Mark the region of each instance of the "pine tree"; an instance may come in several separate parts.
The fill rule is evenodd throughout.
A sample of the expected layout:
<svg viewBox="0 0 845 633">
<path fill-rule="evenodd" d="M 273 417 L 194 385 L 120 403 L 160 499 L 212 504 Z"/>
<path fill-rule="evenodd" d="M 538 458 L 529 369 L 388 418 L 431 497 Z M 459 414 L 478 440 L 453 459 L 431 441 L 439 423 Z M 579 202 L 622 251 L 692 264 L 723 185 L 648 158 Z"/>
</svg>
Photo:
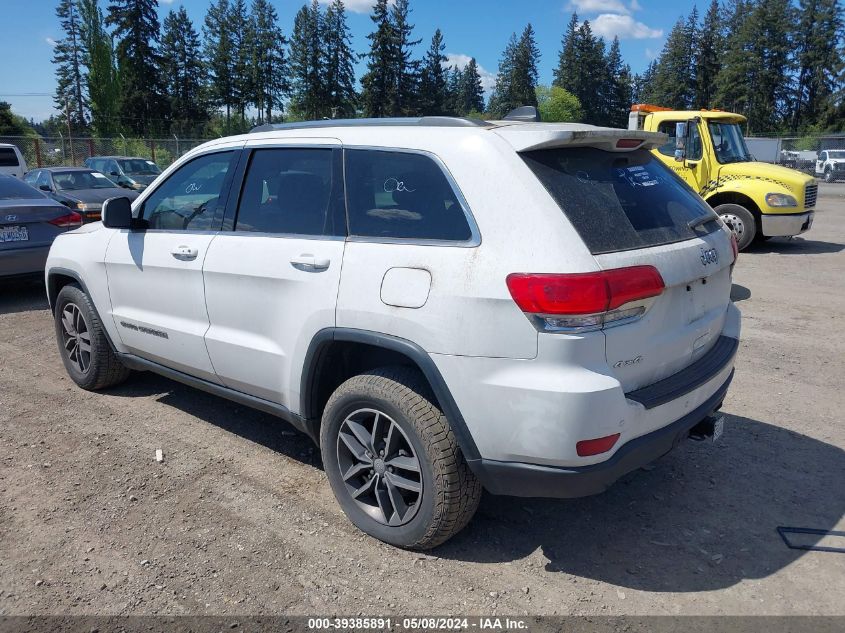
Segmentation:
<svg viewBox="0 0 845 633">
<path fill-rule="evenodd" d="M 354 68 L 355 58 L 351 45 L 352 37 L 347 23 L 345 6 L 342 0 L 333 0 L 326 10 L 323 40 L 323 50 L 325 58 L 325 89 L 329 111 L 332 118 L 341 117 L 351 117 L 355 114 L 357 99 Z"/>
<path fill-rule="evenodd" d="M 121 82 L 121 96 L 120 107 L 121 117 L 125 125 L 136 134 L 143 135 L 163 129 L 167 115 L 167 105 L 163 94 L 160 57 L 158 49 L 159 37 L 159 23 L 157 15 L 158 0 L 111 0 L 108 9 L 107 25 L 114 27 L 113 36 L 117 41 L 116 54 Z"/>
<path fill-rule="evenodd" d="M 444 115 L 447 111 L 447 74 L 443 68 L 443 64 L 447 59 L 444 54 L 445 46 L 441 32 L 438 28 L 432 37 L 431 44 L 423 59 L 420 75 L 419 92 L 419 110 L 421 115 Z"/>
<path fill-rule="evenodd" d="M 272 122 L 274 109 L 280 112 L 283 108 L 283 101 L 289 90 L 288 68 L 285 53 L 286 40 L 278 23 L 278 16 L 275 9 L 268 0 L 254 0 L 251 9 L 249 34 L 251 102 L 258 109 L 258 123 Z"/>
<path fill-rule="evenodd" d="M 627 119 L 632 101 L 631 74 L 629 66 L 625 65 L 621 53 L 618 37 L 615 37 L 607 55 L 606 64 L 606 85 L 602 91 L 606 107 L 604 124 L 612 127 L 623 128 L 627 126 Z"/>
<path fill-rule="evenodd" d="M 655 101 L 653 93 L 654 80 L 657 64 L 656 60 L 652 60 L 643 73 L 634 76 L 632 84 L 632 103 L 649 103 Z"/>
<path fill-rule="evenodd" d="M 601 124 L 605 122 L 607 109 L 605 98 L 606 88 L 602 89 L 597 84 L 597 77 L 606 87 L 608 82 L 607 64 L 604 40 L 593 35 L 590 23 L 585 20 L 578 28 L 575 35 L 574 67 L 568 81 L 570 87 L 561 86 L 576 97 L 581 105 L 584 122 L 592 124 Z"/>
<path fill-rule="evenodd" d="M 103 15 L 97 0 L 80 0 L 79 7 L 81 20 L 80 31 L 84 54 L 83 62 L 87 70 L 85 78 L 89 106 L 90 108 L 92 133 L 101 136 L 115 135 L 119 127 L 119 118 L 120 84 L 112 40 L 105 28 Z"/>
<path fill-rule="evenodd" d="M 324 56 L 321 48 L 324 28 L 323 17 L 317 0 L 312 0 L 311 5 L 304 5 L 296 15 L 291 39 L 290 58 L 292 89 L 291 109 L 298 115 L 306 118 L 317 119 L 327 115 L 324 75 Z"/>
<path fill-rule="evenodd" d="M 755 10 L 754 22 L 758 25 L 755 35 L 755 41 L 758 82 L 755 87 L 760 97 L 756 103 L 756 107 L 750 111 L 749 132 L 754 133 L 779 133 L 784 123 L 788 121 L 792 106 L 791 97 L 794 93 L 792 76 L 793 64 L 793 31 L 792 26 L 795 22 L 795 11 L 789 0 L 760 0 Z"/>
<path fill-rule="evenodd" d="M 55 66 L 57 84 L 54 99 L 57 108 L 63 113 L 63 117 L 70 116 L 70 124 L 78 130 L 87 126 L 87 109 L 88 105 L 84 92 L 85 79 L 84 74 L 82 41 L 80 31 L 81 23 L 78 5 L 78 0 L 60 0 L 56 10 L 64 36 L 55 46 L 52 61 Z"/>
<path fill-rule="evenodd" d="M 467 115 L 474 114 L 478 115 L 484 111 L 484 94 L 483 87 L 475 58 L 471 58 L 461 74 L 459 83 L 460 89 L 462 112 L 463 115 Z"/>
<path fill-rule="evenodd" d="M 362 104 L 365 115 L 371 117 L 389 116 L 396 111 L 398 78 L 395 71 L 396 43 L 395 27 L 390 14 L 388 0 L 376 0 L 371 18 L 377 29 L 367 37 L 370 41 L 370 51 L 365 55 L 368 59 L 366 73 L 362 78 Z"/>
<path fill-rule="evenodd" d="M 393 116 L 407 116 L 417 114 L 417 99 L 420 68 L 420 62 L 412 57 L 414 47 L 420 43 L 421 39 L 413 40 L 412 36 L 414 25 L 409 23 L 410 8 L 409 0 L 395 0 L 391 12 L 391 17 L 394 27 L 394 55 L 396 86 L 396 94 Z"/>
<path fill-rule="evenodd" d="M 655 72 L 653 94 L 659 105 L 681 110 L 692 108 L 696 88 L 694 75 L 697 28 L 697 11 L 694 7 L 692 12 L 686 20 L 680 18 L 675 24 L 669 34 L 658 61 Z"/>
<path fill-rule="evenodd" d="M 695 97 L 693 106 L 697 108 L 712 108 L 714 103 L 716 79 L 721 68 L 721 62 L 723 54 L 723 30 L 719 0 L 712 0 L 704 19 L 698 40 L 699 51 L 696 60 L 695 76 L 696 84 Z"/>
<path fill-rule="evenodd" d="M 490 102 L 489 109 L 494 116 L 502 117 L 515 108 L 526 105 L 537 106 L 537 101 L 535 89 L 537 82 L 538 74 L 537 65 L 540 54 L 535 42 L 533 28 L 529 23 L 518 40 L 513 33 L 501 58 L 495 88 Z"/>
<path fill-rule="evenodd" d="M 577 88 L 578 78 L 576 74 L 577 61 L 576 46 L 578 27 L 578 18 L 577 13 L 573 12 L 562 40 L 557 69 L 554 70 L 554 79 L 553 84 L 569 91 Z"/>
<path fill-rule="evenodd" d="M 756 66 L 753 59 L 754 50 L 752 45 L 757 27 L 752 20 L 751 14 L 753 7 L 751 0 L 733 0 L 729 7 L 726 22 L 728 26 L 725 42 L 722 68 L 717 77 L 716 86 L 715 103 L 717 107 L 739 113 L 746 113 L 756 99 Z"/>
<path fill-rule="evenodd" d="M 204 56 L 208 79 L 208 92 L 212 104 L 225 109 L 225 132 L 230 130 L 231 112 L 233 105 L 234 82 L 233 69 L 235 55 L 229 27 L 229 21 L 230 9 L 229 0 L 217 0 L 209 8 L 206 14 L 203 28 L 204 40 Z"/>
<path fill-rule="evenodd" d="M 251 28 L 246 5 L 246 0 L 231 0 L 227 23 L 230 36 L 232 51 L 232 66 L 231 70 L 232 86 L 231 98 L 232 104 L 239 115 L 241 120 L 241 128 L 246 127 L 246 109 L 252 101 L 253 85 L 253 76 L 251 72 L 251 61 L 253 54 L 251 47 Z"/>
<path fill-rule="evenodd" d="M 446 71 L 445 76 L 446 87 L 445 110 L 447 115 L 454 116 L 460 116 L 464 115 L 462 101 L 463 72 L 458 67 L 453 65 Z"/>
<path fill-rule="evenodd" d="M 161 47 L 162 68 L 171 119 L 171 132 L 181 135 L 201 134 L 205 125 L 208 121 L 208 110 L 205 106 L 203 93 L 205 84 L 204 67 L 202 63 L 199 37 L 184 7 L 180 7 L 178 11 L 171 10 L 164 20 Z"/>
</svg>

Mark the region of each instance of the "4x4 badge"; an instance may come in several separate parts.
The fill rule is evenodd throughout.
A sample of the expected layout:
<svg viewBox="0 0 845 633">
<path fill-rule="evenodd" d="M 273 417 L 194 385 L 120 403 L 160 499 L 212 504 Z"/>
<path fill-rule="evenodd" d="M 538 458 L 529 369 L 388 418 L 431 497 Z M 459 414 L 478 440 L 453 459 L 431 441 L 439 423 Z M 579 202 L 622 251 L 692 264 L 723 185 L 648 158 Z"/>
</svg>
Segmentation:
<svg viewBox="0 0 845 633">
<path fill-rule="evenodd" d="M 718 263 L 718 252 L 716 248 L 706 249 L 702 248 L 700 257 L 702 264 L 706 266 L 711 263 Z"/>
</svg>

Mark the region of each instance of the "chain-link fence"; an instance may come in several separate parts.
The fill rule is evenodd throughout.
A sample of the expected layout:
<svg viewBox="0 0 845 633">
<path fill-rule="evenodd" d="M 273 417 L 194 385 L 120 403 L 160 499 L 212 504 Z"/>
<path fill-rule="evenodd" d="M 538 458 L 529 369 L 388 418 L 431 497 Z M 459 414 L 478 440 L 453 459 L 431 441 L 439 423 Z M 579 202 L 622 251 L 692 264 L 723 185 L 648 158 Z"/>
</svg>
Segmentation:
<svg viewBox="0 0 845 633">
<path fill-rule="evenodd" d="M 745 139 L 751 153 L 757 160 L 779 164 L 816 175 L 817 167 L 816 163 L 822 158 L 821 153 L 830 150 L 845 150 L 845 133 L 820 136 L 792 137 L 750 137 Z"/>
<path fill-rule="evenodd" d="M 154 161 L 161 168 L 167 167 L 179 157 L 191 149 L 203 143 L 209 139 L 183 139 L 175 137 L 167 139 L 109 138 L 69 138 L 64 136 L 52 137 L 0 137 L 0 143 L 12 144 L 18 147 L 25 159 L 28 169 L 53 166 L 81 166 L 87 158 L 94 156 L 121 156 L 140 157 Z"/>
</svg>

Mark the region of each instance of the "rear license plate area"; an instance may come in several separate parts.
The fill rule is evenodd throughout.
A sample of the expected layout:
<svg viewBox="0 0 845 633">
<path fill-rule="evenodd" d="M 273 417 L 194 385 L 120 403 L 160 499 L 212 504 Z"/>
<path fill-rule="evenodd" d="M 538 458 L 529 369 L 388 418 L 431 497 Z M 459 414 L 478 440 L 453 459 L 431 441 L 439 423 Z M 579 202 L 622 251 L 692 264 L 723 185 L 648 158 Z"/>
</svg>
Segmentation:
<svg viewBox="0 0 845 633">
<path fill-rule="evenodd" d="M 17 226 L 7 226 L 5 227 L 0 227 L 0 242 L 7 242 L 28 241 L 29 239 L 28 231 L 27 227 Z"/>
</svg>

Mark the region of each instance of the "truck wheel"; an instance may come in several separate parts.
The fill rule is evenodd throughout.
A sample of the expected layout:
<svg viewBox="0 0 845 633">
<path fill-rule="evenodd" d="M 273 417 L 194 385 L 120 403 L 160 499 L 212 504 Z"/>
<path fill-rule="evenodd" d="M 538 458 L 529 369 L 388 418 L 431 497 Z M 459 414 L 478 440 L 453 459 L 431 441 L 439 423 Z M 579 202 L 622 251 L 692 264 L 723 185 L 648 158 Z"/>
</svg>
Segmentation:
<svg viewBox="0 0 845 633">
<path fill-rule="evenodd" d="M 125 381 L 131 373 L 119 360 L 109 344 L 96 311 L 88 295 L 78 286 L 71 284 L 63 287 L 57 296 L 54 315 L 56 336 L 60 354 L 67 372 L 74 382 L 80 387 L 87 390 L 97 390 L 116 385 Z"/>
<path fill-rule="evenodd" d="M 832 170 L 828 167 L 825 171 L 824 176 L 824 181 L 827 183 L 833 183 L 835 180 Z"/>
<path fill-rule="evenodd" d="M 757 223 L 753 214 L 747 209 L 741 205 L 728 203 L 717 206 L 714 210 L 728 226 L 736 237 L 738 249 L 741 251 L 746 249 L 753 241 L 757 233 Z"/>
<path fill-rule="evenodd" d="M 429 549 L 444 542 L 462 529 L 470 521 L 480 501 L 481 486 L 469 468 L 446 418 L 436 404 L 427 383 L 419 372 L 403 367 L 388 367 L 373 370 L 349 379 L 338 387 L 329 400 L 323 414 L 320 435 L 321 452 L 325 470 L 336 498 L 349 519 L 363 532 L 387 543 L 404 548 Z"/>
</svg>

